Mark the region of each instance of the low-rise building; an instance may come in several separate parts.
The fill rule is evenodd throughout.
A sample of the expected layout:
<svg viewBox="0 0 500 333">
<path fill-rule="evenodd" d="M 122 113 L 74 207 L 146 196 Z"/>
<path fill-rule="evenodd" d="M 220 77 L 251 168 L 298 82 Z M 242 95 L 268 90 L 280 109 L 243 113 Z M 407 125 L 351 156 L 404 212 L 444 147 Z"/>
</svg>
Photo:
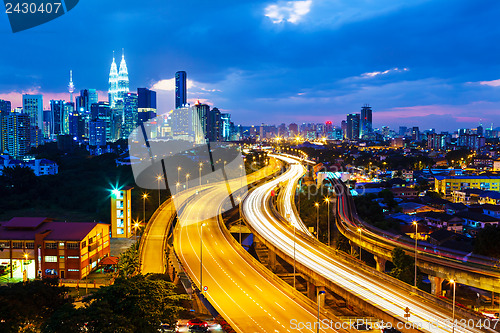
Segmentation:
<svg viewBox="0 0 500 333">
<path fill-rule="evenodd" d="M 487 190 L 499 192 L 500 190 L 500 176 L 479 176 L 475 175 L 471 176 L 465 176 L 435 176 L 435 191 L 442 194 L 446 196 L 451 196 L 454 191 L 458 191 L 468 189 L 472 189 Z"/>
<path fill-rule="evenodd" d="M 461 212 L 456 214 L 456 216 L 462 218 L 465 222 L 466 226 L 472 228 L 484 228 L 488 225 L 499 225 L 500 219 L 485 214 L 473 212 L 467 211 L 469 212 Z"/>
<path fill-rule="evenodd" d="M 9 167 L 14 167 L 19 166 L 24 167 L 28 167 L 32 169 L 36 176 L 49 175 L 54 175 L 58 173 L 58 167 L 57 163 L 47 159 L 36 159 L 20 160 L 11 158 L 9 155 L 0 155 L 0 175 L 2 175 L 4 168 Z"/>
<path fill-rule="evenodd" d="M 25 276 L 31 279 L 38 277 L 54 277 L 64 279 L 82 279 L 96 268 L 101 259 L 110 255 L 110 241 L 109 232 L 110 228 L 108 224 L 92 222 L 54 222 L 44 217 L 16 217 L 6 222 L 0 222 L 0 265 L 4 274 L 17 278 Z"/>
</svg>

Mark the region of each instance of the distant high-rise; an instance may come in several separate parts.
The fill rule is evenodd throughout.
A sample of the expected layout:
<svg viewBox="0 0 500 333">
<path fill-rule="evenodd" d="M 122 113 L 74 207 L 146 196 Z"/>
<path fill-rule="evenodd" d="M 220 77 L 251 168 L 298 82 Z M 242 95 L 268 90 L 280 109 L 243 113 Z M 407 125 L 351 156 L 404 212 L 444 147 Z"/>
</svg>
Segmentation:
<svg viewBox="0 0 500 333">
<path fill-rule="evenodd" d="M 202 104 L 198 101 L 192 108 L 192 114 L 193 120 L 192 124 L 194 133 L 195 144 L 201 144 L 206 142 L 207 135 L 206 130 L 207 132 L 207 125 L 208 115 L 210 111 L 210 106 L 206 104 Z"/>
<path fill-rule="evenodd" d="M 114 51 L 113 54 L 113 59 L 109 75 L 109 84 L 108 97 L 109 103 L 113 108 L 117 99 L 118 91 L 118 71 L 117 66 L 115 62 Z"/>
<path fill-rule="evenodd" d="M 293 137 L 299 134 L 298 127 L 299 126 L 295 123 L 291 123 L 288 128 L 289 130 L 289 136 L 292 137 Z"/>
<path fill-rule="evenodd" d="M 412 139 L 413 141 L 417 141 L 420 140 L 420 134 L 419 127 L 413 127 L 412 130 Z"/>
<path fill-rule="evenodd" d="M 400 126 L 399 129 L 399 136 L 405 136 L 407 131 L 407 127 L 405 126 Z"/>
<path fill-rule="evenodd" d="M 207 132 L 208 140 L 212 142 L 217 142 L 222 141 L 222 134 L 221 113 L 219 109 L 215 107 L 209 112 L 207 124 Z"/>
<path fill-rule="evenodd" d="M 112 119 L 111 109 L 109 104 L 105 102 L 100 102 L 91 105 L 91 121 L 94 121 L 94 124 L 100 128 L 104 126 L 105 132 L 105 137 L 106 141 L 112 141 L 113 133 L 111 125 Z M 102 120 L 104 125 L 100 123 L 95 121 L 97 120 Z M 90 135 L 90 124 L 89 126 L 89 137 Z"/>
<path fill-rule="evenodd" d="M 366 135 L 370 134 L 372 131 L 372 111 L 371 107 L 367 104 L 366 104 L 362 107 L 361 111 L 360 120 L 360 138 L 362 138 Z"/>
<path fill-rule="evenodd" d="M 123 117 L 123 122 L 121 132 L 121 138 L 127 139 L 137 125 L 138 121 L 138 95 L 134 93 L 127 93 L 124 98 Z"/>
<path fill-rule="evenodd" d="M 175 75 L 175 108 L 179 108 L 185 106 L 187 103 L 187 75 L 185 71 L 178 71 Z"/>
<path fill-rule="evenodd" d="M 98 95 L 96 89 L 84 89 L 80 91 L 80 95 L 76 100 L 76 108 L 79 113 L 90 114 L 91 109 L 91 105 L 95 103 L 98 103 Z"/>
<path fill-rule="evenodd" d="M 231 134 L 232 136 L 231 127 L 232 127 L 231 116 L 229 113 L 221 113 L 221 129 L 222 139 L 223 141 L 227 141 L 231 140 Z"/>
<path fill-rule="evenodd" d="M 347 139 L 352 140 L 354 140 L 359 139 L 360 135 L 360 114 L 351 114 L 347 115 Z"/>
<path fill-rule="evenodd" d="M 157 107 L 156 92 L 146 88 L 137 88 L 138 106 L 138 125 L 151 119 L 156 117 Z"/>
<path fill-rule="evenodd" d="M 120 64 L 118 75 L 118 79 L 117 86 L 118 89 L 117 94 L 117 98 L 121 100 L 123 100 L 126 94 L 129 93 L 129 82 L 128 71 L 123 51 L 122 52 L 122 58 Z"/>
<path fill-rule="evenodd" d="M 61 100 L 50 100 L 51 113 L 50 126 L 50 134 L 53 135 L 64 134 L 64 129 L 63 131 L 65 116 L 65 106 L 64 108 L 65 101 Z"/>
<path fill-rule="evenodd" d="M 11 102 L 9 101 L 4 100 L 0 99 L 0 154 L 3 152 L 4 148 L 4 142 L 6 139 L 6 134 L 4 134 L 3 127 L 2 128 L 3 119 L 7 117 L 11 112 Z"/>
<path fill-rule="evenodd" d="M 181 140 L 192 141 L 194 136 L 192 122 L 193 121 L 192 116 L 192 111 L 190 107 L 186 106 L 187 107 L 181 107 L 174 110 L 171 116 L 171 121 L 172 133 L 175 138 Z"/>
<path fill-rule="evenodd" d="M 129 92 L 129 82 L 127 65 L 124 57 L 124 53 L 122 53 L 122 57 L 119 69 L 118 69 L 116 64 L 114 54 L 113 59 L 111 66 L 109 77 L 109 89 L 108 91 L 109 103 L 112 108 L 114 108 L 117 101 L 119 100 L 123 100 L 125 94 Z"/>
<path fill-rule="evenodd" d="M 23 112 L 29 116 L 30 120 L 30 126 L 38 126 L 40 129 L 43 128 L 43 95 L 37 95 L 23 94 Z"/>
<path fill-rule="evenodd" d="M 1 125 L 2 137 L 2 149 L 7 150 L 9 154 L 16 158 L 19 158 L 27 154 L 30 148 L 30 134 L 32 126 L 30 124 L 30 117 L 28 114 L 17 112 L 10 112 L 7 116 L 3 117 Z"/>
<path fill-rule="evenodd" d="M 1 99 L 0 100 L 0 114 L 2 115 L 6 115 L 11 112 L 11 103 L 12 102 Z"/>
</svg>

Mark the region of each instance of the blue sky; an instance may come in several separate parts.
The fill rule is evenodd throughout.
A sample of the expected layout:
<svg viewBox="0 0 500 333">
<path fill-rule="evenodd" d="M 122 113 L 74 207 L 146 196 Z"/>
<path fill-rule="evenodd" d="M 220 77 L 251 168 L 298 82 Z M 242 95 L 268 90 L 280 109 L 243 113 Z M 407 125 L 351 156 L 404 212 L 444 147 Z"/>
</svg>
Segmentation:
<svg viewBox="0 0 500 333">
<path fill-rule="evenodd" d="M 190 81 L 189 97 L 192 102 L 198 99 L 232 113 L 234 122 L 245 124 L 333 121 L 336 126 L 349 113 L 357 112 L 365 102 L 373 106 L 375 127 L 386 125 L 396 128 L 401 125 L 452 131 L 464 127 L 475 127 L 480 121 L 486 126 L 500 126 L 500 27 L 497 23 L 500 10 L 499 1 L 448 1 L 414 0 L 398 1 L 381 0 L 223 1 L 142 1 L 118 0 L 112 1 L 82 0 L 71 12 L 49 23 L 23 32 L 12 34 L 5 13 L 0 19 L 0 98 L 11 99 L 16 107 L 22 92 L 42 92 L 48 105 L 48 98 L 69 98 L 66 89 L 70 69 L 72 68 L 76 89 L 95 88 L 103 92 L 107 90 L 107 79 L 113 49 L 119 54 L 124 47 L 130 76 L 131 88 L 154 87 L 159 94 L 159 108 L 163 113 L 173 107 L 172 78 L 176 70 L 187 70 Z"/>
</svg>

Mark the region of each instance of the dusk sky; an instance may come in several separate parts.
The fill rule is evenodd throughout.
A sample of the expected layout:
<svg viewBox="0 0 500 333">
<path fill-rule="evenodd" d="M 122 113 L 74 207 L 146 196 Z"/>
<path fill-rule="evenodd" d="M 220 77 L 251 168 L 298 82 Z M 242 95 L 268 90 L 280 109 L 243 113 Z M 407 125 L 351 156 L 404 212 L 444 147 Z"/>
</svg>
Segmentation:
<svg viewBox="0 0 500 333">
<path fill-rule="evenodd" d="M 332 121 L 338 126 L 347 113 L 358 113 L 363 103 L 373 106 L 374 127 L 420 126 L 421 130 L 429 128 L 450 131 L 478 126 L 480 120 L 485 127 L 500 127 L 500 1 L 397 0 L 207 1 L 180 1 L 82 0 L 75 8 L 58 19 L 26 31 L 12 34 L 6 13 L 0 14 L 0 98 L 13 101 L 13 107 L 21 105 L 21 93 L 36 92 L 44 94 L 44 105 L 52 98 L 68 99 L 67 86 L 71 68 L 76 89 L 93 88 L 100 90 L 102 99 L 106 98 L 109 70 L 114 49 L 118 62 L 123 47 L 128 65 L 131 89 L 150 86 L 158 92 L 160 114 L 173 108 L 173 77 L 176 70 L 186 70 L 190 81 L 189 97 L 191 104 L 198 99 L 231 113 L 234 123 L 247 125 Z"/>
</svg>

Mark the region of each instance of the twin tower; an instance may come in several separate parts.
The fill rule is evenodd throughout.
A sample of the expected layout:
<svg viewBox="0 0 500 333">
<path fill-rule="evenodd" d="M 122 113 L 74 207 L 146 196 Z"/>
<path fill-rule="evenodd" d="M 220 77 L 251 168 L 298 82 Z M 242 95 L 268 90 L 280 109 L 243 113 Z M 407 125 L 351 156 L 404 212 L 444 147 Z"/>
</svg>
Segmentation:
<svg viewBox="0 0 500 333">
<path fill-rule="evenodd" d="M 124 97 L 129 91 L 129 82 L 127 65 L 126 64 L 123 51 L 122 52 L 122 57 L 118 71 L 113 52 L 113 63 L 112 61 L 109 77 L 109 89 L 108 93 L 109 101 L 111 107 L 115 107 L 117 101 L 123 101 Z"/>
</svg>

